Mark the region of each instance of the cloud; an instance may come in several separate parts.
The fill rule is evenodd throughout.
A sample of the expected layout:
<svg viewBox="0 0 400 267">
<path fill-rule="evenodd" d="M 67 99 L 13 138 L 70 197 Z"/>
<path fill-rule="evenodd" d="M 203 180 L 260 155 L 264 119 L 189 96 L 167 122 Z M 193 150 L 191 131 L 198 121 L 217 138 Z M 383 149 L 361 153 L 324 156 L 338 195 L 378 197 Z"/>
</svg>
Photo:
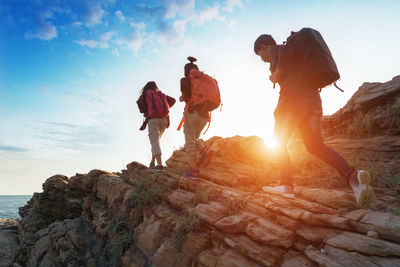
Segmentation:
<svg viewBox="0 0 400 267">
<path fill-rule="evenodd" d="M 99 39 L 102 42 L 106 42 L 110 41 L 113 35 L 115 35 L 115 32 L 113 31 L 108 31 L 110 32 L 106 32 L 101 35 Z"/>
<path fill-rule="evenodd" d="M 104 148 L 106 144 L 110 141 L 110 134 L 107 125 L 82 125 L 65 123 L 46 121 L 40 123 L 42 127 L 41 131 L 37 137 L 44 142 L 47 146 L 70 149 L 77 151 L 92 151 L 100 148 Z"/>
<path fill-rule="evenodd" d="M 101 35 L 100 36 L 98 40 L 79 40 L 74 42 L 77 43 L 81 45 L 82 46 L 86 46 L 90 48 L 94 48 L 105 49 L 109 48 L 109 43 L 115 34 L 114 30 L 109 32 L 106 32 Z"/>
<path fill-rule="evenodd" d="M 94 48 L 98 47 L 98 41 L 92 40 L 80 40 L 78 41 L 74 41 L 77 43 L 81 45 L 82 46 L 86 46 L 90 48 Z"/>
<path fill-rule="evenodd" d="M 71 24 L 73 27 L 81 27 L 83 25 L 82 22 L 78 21 L 76 21 Z"/>
<path fill-rule="evenodd" d="M 208 7 L 199 12 L 199 13 L 196 19 L 196 24 L 201 26 L 202 25 L 206 22 L 213 20 L 219 17 L 219 5 L 217 5 L 213 7 Z"/>
<path fill-rule="evenodd" d="M 233 31 L 234 31 L 238 23 L 238 21 L 236 20 L 230 20 L 228 25 L 229 25 L 230 30 Z"/>
<path fill-rule="evenodd" d="M 165 3 L 165 10 L 164 17 L 167 18 L 174 18 L 177 16 L 183 16 L 188 13 L 194 10 L 195 5 L 195 1 L 193 0 L 166 0 Z"/>
<path fill-rule="evenodd" d="M 161 30 L 157 38 L 157 41 L 162 44 L 175 44 L 184 39 L 184 35 L 186 27 L 186 21 L 184 20 L 177 20 L 172 23 L 165 21 L 159 23 L 158 28 Z"/>
<path fill-rule="evenodd" d="M 12 146 L 0 145 L 0 151 L 9 152 L 24 152 L 28 151 L 27 149 L 19 147 Z"/>
<path fill-rule="evenodd" d="M 120 21 L 123 22 L 126 20 L 125 16 L 123 14 L 120 10 L 117 10 L 115 13 L 115 14 Z"/>
<path fill-rule="evenodd" d="M 157 5 L 153 6 L 142 4 L 135 6 L 135 13 L 142 21 L 146 21 L 146 23 L 151 25 L 150 28 L 154 25 L 155 31 L 146 36 L 150 38 L 154 38 L 158 43 L 166 45 L 175 44 L 182 40 L 186 29 L 186 25 L 190 16 L 193 15 L 194 7 L 194 0 L 161 0 Z M 140 37 L 137 33 L 133 43 L 132 42 L 132 36 L 130 43 L 135 45 L 134 47 L 136 51 L 140 49 Z M 143 32 L 141 34 L 143 37 Z"/>
<path fill-rule="evenodd" d="M 83 8 L 84 12 L 83 13 L 85 25 L 88 27 L 92 27 L 102 22 L 102 18 L 105 13 L 106 13 L 102 8 L 100 3 L 96 1 L 84 1 L 84 5 Z"/>
<path fill-rule="evenodd" d="M 119 50 L 116 48 L 112 51 L 112 54 L 116 56 L 120 56 Z"/>
<path fill-rule="evenodd" d="M 37 29 L 38 30 L 34 33 L 30 32 L 30 31 L 25 33 L 25 38 L 29 40 L 30 39 L 38 39 L 42 40 L 49 41 L 57 37 L 57 30 L 55 26 L 49 21 L 52 17 L 53 15 L 51 11 L 49 10 L 44 10 L 46 11 L 41 11 L 36 13 L 34 23 Z"/>
<path fill-rule="evenodd" d="M 145 30 L 146 26 L 144 22 L 140 22 L 138 23 L 131 23 L 131 25 L 133 28 L 133 30 L 130 36 L 126 39 L 126 43 L 130 49 L 131 49 L 135 52 L 136 52 L 141 49 L 142 45 L 143 45 L 144 41 Z"/>
<path fill-rule="evenodd" d="M 223 9 L 229 12 L 233 12 L 233 10 L 235 7 L 239 7 L 239 8 L 243 6 L 242 2 L 240 1 L 242 0 L 227 0 L 224 5 Z"/>
</svg>

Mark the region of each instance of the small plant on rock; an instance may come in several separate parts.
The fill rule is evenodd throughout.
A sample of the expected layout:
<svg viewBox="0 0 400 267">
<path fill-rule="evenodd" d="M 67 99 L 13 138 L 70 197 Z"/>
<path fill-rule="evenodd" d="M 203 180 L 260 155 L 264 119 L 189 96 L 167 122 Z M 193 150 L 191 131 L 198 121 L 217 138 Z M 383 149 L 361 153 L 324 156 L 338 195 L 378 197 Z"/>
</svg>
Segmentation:
<svg viewBox="0 0 400 267">
<path fill-rule="evenodd" d="M 125 229 L 125 221 L 117 216 L 113 219 L 113 224 L 111 225 L 110 234 L 111 244 L 109 250 L 110 263 L 114 266 L 120 266 L 121 255 L 122 256 L 125 250 L 126 251 L 133 240 L 133 234 Z"/>
<path fill-rule="evenodd" d="M 182 216 L 177 218 L 177 222 L 171 236 L 171 241 L 176 250 L 180 251 L 182 247 L 185 240 L 186 236 L 189 232 L 198 228 L 200 224 L 200 221 L 198 217 L 194 215 L 190 215 L 186 216 Z"/>
<path fill-rule="evenodd" d="M 166 185 L 157 183 L 158 178 L 161 174 L 156 173 L 143 178 L 139 179 L 134 188 L 132 195 L 132 201 L 133 206 L 142 206 L 153 205 L 162 202 L 162 197 L 164 193 L 170 189 L 171 185 Z"/>
</svg>

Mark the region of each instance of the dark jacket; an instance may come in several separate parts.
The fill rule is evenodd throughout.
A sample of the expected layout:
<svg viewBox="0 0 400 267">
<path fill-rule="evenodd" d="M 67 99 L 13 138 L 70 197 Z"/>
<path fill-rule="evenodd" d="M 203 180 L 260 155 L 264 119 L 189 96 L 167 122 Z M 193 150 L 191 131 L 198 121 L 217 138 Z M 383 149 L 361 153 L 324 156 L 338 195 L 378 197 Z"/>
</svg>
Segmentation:
<svg viewBox="0 0 400 267">
<path fill-rule="evenodd" d="M 272 74 L 276 69 L 280 69 L 283 74 L 282 78 L 278 82 L 280 86 L 280 95 L 278 105 L 275 111 L 275 114 L 280 113 L 285 113 L 289 112 L 295 115 L 302 117 L 306 116 L 308 114 L 315 113 L 322 114 L 321 100 L 318 88 L 311 88 L 302 84 L 302 77 L 298 75 L 299 61 L 292 48 L 284 45 L 277 45 L 272 47 L 271 52 L 270 70 Z"/>
</svg>

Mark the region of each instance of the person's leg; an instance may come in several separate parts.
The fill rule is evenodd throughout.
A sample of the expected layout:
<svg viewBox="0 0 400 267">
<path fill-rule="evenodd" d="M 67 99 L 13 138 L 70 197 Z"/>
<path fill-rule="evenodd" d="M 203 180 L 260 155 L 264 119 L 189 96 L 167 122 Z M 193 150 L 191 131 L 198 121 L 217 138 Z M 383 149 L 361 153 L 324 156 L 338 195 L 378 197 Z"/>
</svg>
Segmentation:
<svg viewBox="0 0 400 267">
<path fill-rule="evenodd" d="M 168 119 L 166 118 L 163 118 L 159 119 L 159 127 L 158 129 L 159 133 L 158 137 L 159 139 L 158 143 L 160 144 L 160 141 L 161 137 L 168 126 Z M 163 154 L 159 153 L 161 154 L 155 156 L 155 158 L 157 162 L 157 167 L 160 169 L 162 169 L 162 162 L 161 155 Z M 160 151 L 161 153 L 161 148 Z"/>
<path fill-rule="evenodd" d="M 205 146 L 199 141 L 200 135 L 204 128 L 207 124 L 209 122 L 209 118 L 208 118 L 201 116 L 196 112 L 196 121 L 195 142 L 196 148 L 198 152 L 200 152 L 201 156 L 200 161 L 197 163 L 200 169 L 207 166 L 211 163 L 213 151 L 209 149 L 209 148 Z"/>
<path fill-rule="evenodd" d="M 288 151 L 287 146 L 290 137 L 296 125 L 294 118 L 289 114 L 280 114 L 275 116 L 274 137 L 277 143 L 275 153 L 277 164 L 281 174 L 281 185 L 272 187 L 268 186 L 264 186 L 263 189 L 266 192 L 273 193 L 277 193 L 287 197 L 294 198 L 294 189 L 293 180 L 292 176 L 293 168 Z"/>
<path fill-rule="evenodd" d="M 157 165 L 156 168 L 161 168 L 161 170 L 163 165 L 162 164 L 161 154 L 157 155 L 155 155 L 155 160 L 157 161 Z"/>
<path fill-rule="evenodd" d="M 189 163 L 191 170 L 197 172 L 198 174 L 199 167 L 196 160 L 196 156 L 195 158 L 197 152 L 196 143 L 197 126 L 196 121 L 196 113 L 190 113 L 188 111 L 185 117 L 184 131 L 185 137 L 185 150 L 187 154 L 189 159 Z"/>
<path fill-rule="evenodd" d="M 299 129 L 303 137 L 304 143 L 309 153 L 321 159 L 334 168 L 344 177 L 348 176 L 354 168 L 351 167 L 343 157 L 339 155 L 336 151 L 324 144 L 321 131 L 321 117 L 318 115 L 312 115 L 303 120 L 299 125 Z"/>
<path fill-rule="evenodd" d="M 155 165 L 156 155 L 152 155 L 152 158 L 150 163 L 149 168 L 155 168 Z"/>
<path fill-rule="evenodd" d="M 334 150 L 324 144 L 321 132 L 321 121 L 319 115 L 312 115 L 300 123 L 299 127 L 308 151 L 324 161 L 334 168 L 348 181 L 355 194 L 356 204 L 360 207 L 365 205 L 369 205 L 373 198 L 374 194 L 372 189 L 370 186 L 371 178 L 369 173 L 363 170 L 357 171 L 347 163 L 347 161 Z"/>
<path fill-rule="evenodd" d="M 275 157 L 276 155 L 277 164 L 281 174 L 281 183 L 284 185 L 293 185 L 293 177 L 292 179 L 293 168 L 288 151 L 287 147 L 289 139 L 293 131 L 296 126 L 295 122 L 292 117 L 288 113 L 287 115 L 281 114 L 283 115 L 275 116 L 274 137 L 276 142 Z"/>
<path fill-rule="evenodd" d="M 149 133 L 148 133 L 151 145 L 152 156 L 152 160 L 150 164 L 152 167 L 157 157 L 157 156 L 161 156 L 161 150 L 159 140 L 160 142 L 159 131 L 159 119 L 150 119 L 148 123 L 148 129 Z"/>
</svg>

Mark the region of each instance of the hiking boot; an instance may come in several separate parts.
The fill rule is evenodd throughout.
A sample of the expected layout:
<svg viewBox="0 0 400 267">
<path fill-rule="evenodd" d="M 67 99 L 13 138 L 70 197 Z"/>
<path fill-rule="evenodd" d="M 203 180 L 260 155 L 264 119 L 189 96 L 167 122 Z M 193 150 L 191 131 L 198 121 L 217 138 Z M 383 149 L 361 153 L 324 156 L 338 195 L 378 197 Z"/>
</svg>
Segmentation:
<svg viewBox="0 0 400 267">
<path fill-rule="evenodd" d="M 184 173 L 184 176 L 190 179 L 194 180 L 198 180 L 199 176 L 199 170 L 195 170 L 193 169 L 189 172 Z"/>
<path fill-rule="evenodd" d="M 274 194 L 278 194 L 285 197 L 290 198 L 294 198 L 294 187 L 290 185 L 281 185 L 279 186 L 270 187 L 266 186 L 263 187 L 263 191 L 266 192 Z"/>
<path fill-rule="evenodd" d="M 374 198 L 374 194 L 373 190 L 370 185 L 371 181 L 371 176 L 369 172 L 364 170 L 358 170 L 360 171 L 353 172 L 352 176 L 353 175 L 357 175 L 357 177 L 358 185 L 356 186 L 351 185 L 355 195 L 356 206 L 359 208 L 364 207 L 368 207 L 373 200 Z"/>
<path fill-rule="evenodd" d="M 201 159 L 199 165 L 202 168 L 207 167 L 210 163 L 212 158 L 213 152 L 210 148 L 206 147 L 205 147 L 200 151 L 201 155 Z"/>
<path fill-rule="evenodd" d="M 163 170 L 163 166 L 162 165 L 158 165 L 154 168 L 161 171 Z"/>
<path fill-rule="evenodd" d="M 155 169 L 155 163 L 153 162 L 152 161 L 149 165 L 150 170 L 151 169 Z"/>
</svg>

